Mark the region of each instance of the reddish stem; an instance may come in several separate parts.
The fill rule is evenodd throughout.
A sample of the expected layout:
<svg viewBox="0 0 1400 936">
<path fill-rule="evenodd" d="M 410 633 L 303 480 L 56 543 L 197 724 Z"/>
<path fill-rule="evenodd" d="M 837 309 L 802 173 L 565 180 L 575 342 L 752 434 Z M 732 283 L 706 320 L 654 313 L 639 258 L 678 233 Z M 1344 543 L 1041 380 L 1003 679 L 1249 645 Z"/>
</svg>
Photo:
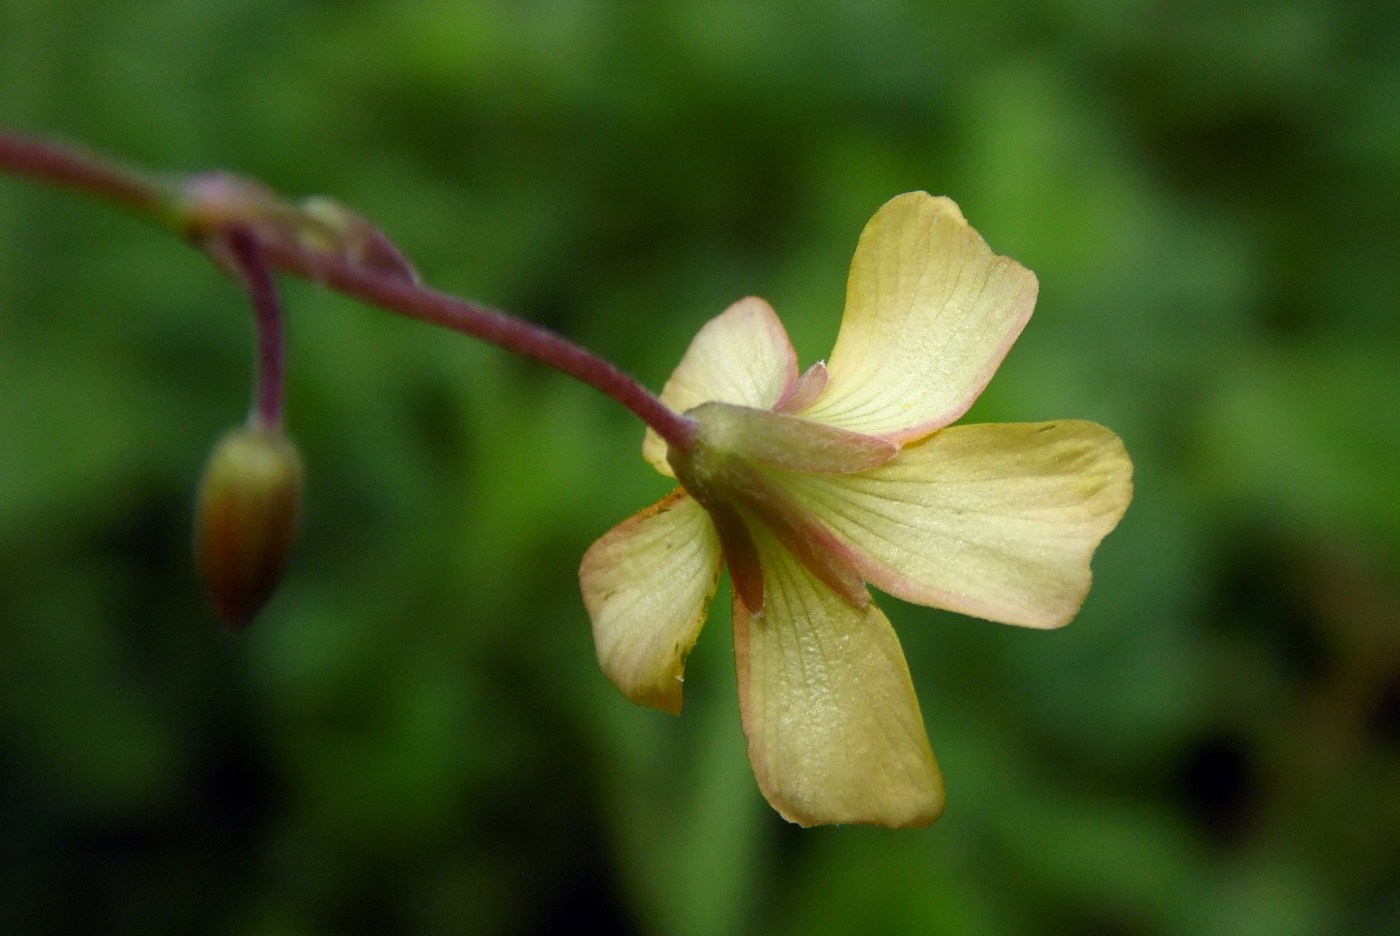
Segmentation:
<svg viewBox="0 0 1400 936">
<path fill-rule="evenodd" d="M 241 257 L 254 257 L 266 278 L 266 262 L 283 270 L 319 281 L 341 292 L 393 312 L 480 338 L 555 368 L 603 392 L 628 408 L 670 444 L 688 448 L 694 442 L 695 422 L 670 410 L 651 392 L 615 366 L 549 330 L 498 311 L 411 282 L 392 271 L 356 266 L 343 258 L 305 247 L 286 237 L 231 220 L 222 227 L 224 241 Z M 104 197 L 134 210 L 187 235 L 190 209 L 183 189 L 85 154 L 44 142 L 0 132 L 0 168 L 21 176 Z M 270 282 L 258 286 L 242 259 L 239 264 L 257 307 L 261 291 L 266 303 Z M 270 378 L 265 347 L 260 388 Z M 203 229 L 196 232 L 201 243 L 220 231 Z M 267 337 L 261 321 L 272 306 L 259 308 L 261 335 Z M 275 376 L 280 387 L 280 338 Z M 259 412 L 269 405 L 260 392 Z M 235 243 L 246 237 L 245 254 Z"/>
<path fill-rule="evenodd" d="M 92 193 L 129 208 L 148 214 L 163 212 L 170 202 L 170 190 L 168 186 L 152 177 L 91 155 L 31 138 L 0 132 L 0 167 L 17 174 L 39 181 Z"/>
<path fill-rule="evenodd" d="M 689 448 L 696 432 L 693 421 L 672 411 L 641 384 L 612 364 L 549 330 L 485 306 L 464 300 L 403 279 L 352 265 L 340 257 L 304 248 L 279 240 L 261 240 L 262 251 L 277 267 L 325 284 L 338 291 L 384 309 L 485 340 L 520 355 L 540 361 L 603 392 L 633 412 L 670 444 Z"/>
<path fill-rule="evenodd" d="M 284 395 L 285 353 L 285 334 L 282 304 L 262 250 L 255 238 L 246 228 L 232 228 L 224 240 L 245 282 L 254 309 L 258 343 L 258 363 L 256 373 L 256 417 L 266 427 L 275 429 L 281 427 Z"/>
</svg>

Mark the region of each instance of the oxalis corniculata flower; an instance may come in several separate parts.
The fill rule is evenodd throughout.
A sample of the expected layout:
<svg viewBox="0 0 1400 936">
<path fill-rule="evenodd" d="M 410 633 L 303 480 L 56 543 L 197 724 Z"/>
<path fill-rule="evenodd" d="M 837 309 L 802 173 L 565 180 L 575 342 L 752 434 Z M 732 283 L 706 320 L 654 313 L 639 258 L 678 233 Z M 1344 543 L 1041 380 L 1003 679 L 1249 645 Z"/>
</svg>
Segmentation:
<svg viewBox="0 0 1400 936">
<path fill-rule="evenodd" d="M 743 299 L 701 328 L 660 397 L 698 426 L 692 443 L 679 447 L 648 431 L 642 450 L 649 463 L 681 484 L 673 493 L 603 535 L 582 558 L 581 582 L 603 672 L 634 702 L 679 714 L 684 664 L 705 619 L 723 565 L 730 570 L 741 715 L 755 777 L 772 807 L 798 824 L 855 823 L 913 827 L 933 822 L 944 808 L 944 789 L 898 638 L 867 590 L 867 583 L 905 600 L 1026 627 L 1059 628 L 1076 614 L 1090 589 L 1090 556 L 1122 516 L 1131 498 L 1131 464 L 1119 439 L 1104 427 L 1085 421 L 952 426 L 981 392 L 1030 317 L 1038 291 L 1035 275 L 1011 259 L 994 255 L 951 200 L 912 192 L 882 206 L 860 237 L 850 272 L 845 312 L 831 359 L 800 374 L 791 342 L 771 307 L 759 298 Z"/>
</svg>

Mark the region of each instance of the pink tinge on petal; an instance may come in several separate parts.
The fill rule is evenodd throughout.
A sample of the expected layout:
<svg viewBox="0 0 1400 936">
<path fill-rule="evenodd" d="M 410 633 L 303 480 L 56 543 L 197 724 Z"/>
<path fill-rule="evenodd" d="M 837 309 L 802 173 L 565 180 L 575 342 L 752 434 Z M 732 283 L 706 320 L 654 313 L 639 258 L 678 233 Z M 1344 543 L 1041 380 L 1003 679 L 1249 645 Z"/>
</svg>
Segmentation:
<svg viewBox="0 0 1400 936">
<path fill-rule="evenodd" d="M 763 409 L 771 408 L 798 377 L 796 356 L 783 325 L 769 304 L 758 297 L 749 297 L 738 301 L 704 326 L 696 336 L 661 394 L 661 400 L 680 413 L 704 402 L 716 401 Z"/>
<path fill-rule="evenodd" d="M 981 392 L 1032 314 L 1038 287 L 1035 275 L 1014 261 L 994 254 L 952 201 L 919 192 L 896 197 L 879 210 L 862 233 L 850 270 L 845 314 L 827 367 L 830 375 L 825 391 L 801 414 L 808 418 L 901 443 L 921 437 L 960 418 Z"/>
<path fill-rule="evenodd" d="M 742 719 L 755 776 L 766 799 L 786 820 L 805 826 L 842 823 L 906 827 L 928 825 L 940 815 L 944 801 L 943 782 L 929 744 L 909 673 L 899 642 L 883 613 L 872 603 L 858 609 L 828 589 L 769 535 L 756 534 L 768 584 L 768 599 L 763 615 L 753 615 L 738 601 L 734 609 L 735 647 Z"/>
<path fill-rule="evenodd" d="M 720 574 L 720 546 L 707 514 L 693 499 L 679 490 L 613 528 L 588 549 L 580 565 L 581 591 L 592 623 L 599 664 L 610 680 L 632 701 L 673 713 L 681 711 L 684 662 L 701 629 Z"/>
<path fill-rule="evenodd" d="M 828 476 L 794 472 L 782 474 L 783 486 L 852 549 L 854 565 L 868 582 L 900 598 L 1006 623 L 1049 629 L 1067 624 L 1083 603 L 1091 583 L 1090 561 L 1101 540 L 1116 526 L 1132 497 L 1132 465 L 1118 437 L 1094 423 L 1070 420 L 1050 423 L 953 426 L 903 448 L 897 458 L 860 475 Z"/>
<path fill-rule="evenodd" d="M 779 413 L 798 413 L 813 403 L 825 389 L 828 381 L 828 372 L 824 362 L 818 361 L 808 368 L 787 390 L 772 410 Z"/>
<path fill-rule="evenodd" d="M 729 571 L 734 595 L 754 614 L 762 613 L 765 603 L 765 590 L 761 564 L 749 528 L 737 512 L 726 503 L 718 502 L 707 508 L 721 543 L 726 566 Z"/>
<path fill-rule="evenodd" d="M 661 401 L 678 414 L 710 401 L 766 410 L 771 408 L 786 394 L 798 376 L 797 359 L 785 329 L 770 305 L 758 297 L 741 299 L 700 329 L 660 395 Z M 667 444 L 652 430 L 647 430 L 642 454 L 662 475 L 673 476 L 667 458 Z"/>
<path fill-rule="evenodd" d="M 773 480 L 755 471 L 745 471 L 743 477 L 735 480 L 734 496 L 755 519 L 773 537 L 814 576 L 853 607 L 863 608 L 869 605 L 870 597 L 863 578 L 857 570 L 858 557 L 795 498 Z"/>
</svg>

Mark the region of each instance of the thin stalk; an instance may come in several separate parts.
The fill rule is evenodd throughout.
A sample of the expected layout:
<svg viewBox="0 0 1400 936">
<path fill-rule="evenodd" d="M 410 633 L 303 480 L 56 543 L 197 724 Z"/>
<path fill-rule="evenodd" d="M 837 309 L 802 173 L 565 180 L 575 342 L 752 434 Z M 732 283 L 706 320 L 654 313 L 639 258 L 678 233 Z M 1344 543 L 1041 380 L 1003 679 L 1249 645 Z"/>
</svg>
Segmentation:
<svg viewBox="0 0 1400 936">
<path fill-rule="evenodd" d="M 686 448 L 694 442 L 695 422 L 672 411 L 646 388 L 610 362 L 586 350 L 550 330 L 499 311 L 397 277 L 357 267 L 340 257 L 304 248 L 277 238 L 260 241 L 264 253 L 276 267 L 324 284 L 337 291 L 383 309 L 472 336 L 547 365 L 589 385 L 624 405 L 669 443 Z"/>
<path fill-rule="evenodd" d="M 221 225 L 223 231 L 199 229 L 195 241 L 205 248 L 221 240 L 231 247 L 243 236 L 254 254 L 272 266 L 322 283 L 333 289 L 383 309 L 470 335 L 550 366 L 601 391 L 629 409 L 669 443 L 686 448 L 694 442 L 695 422 L 670 410 L 656 396 L 617 367 L 551 331 L 505 313 L 413 283 L 391 272 L 356 266 L 344 258 L 310 248 L 234 218 Z M 93 195 L 129 208 L 178 233 L 189 235 L 190 207 L 184 189 L 148 175 L 65 147 L 0 131 L 0 169 L 26 178 Z M 244 269 L 244 276 L 257 306 L 259 286 L 255 286 Z M 243 234 L 228 234 L 236 226 Z M 259 410 L 265 405 L 260 392 Z"/>
<path fill-rule="evenodd" d="M 235 228 L 228 232 L 225 242 L 246 285 L 254 310 L 258 349 L 255 379 L 255 416 L 262 425 L 271 429 L 281 428 L 283 410 L 285 363 L 285 333 L 283 309 L 273 278 L 255 237 L 247 229 Z"/>
<path fill-rule="evenodd" d="M 169 213 L 175 191 L 168 183 L 155 177 L 92 155 L 44 141 L 0 131 L 0 167 L 11 173 L 56 186 L 90 193 L 166 224 L 170 222 Z"/>
</svg>

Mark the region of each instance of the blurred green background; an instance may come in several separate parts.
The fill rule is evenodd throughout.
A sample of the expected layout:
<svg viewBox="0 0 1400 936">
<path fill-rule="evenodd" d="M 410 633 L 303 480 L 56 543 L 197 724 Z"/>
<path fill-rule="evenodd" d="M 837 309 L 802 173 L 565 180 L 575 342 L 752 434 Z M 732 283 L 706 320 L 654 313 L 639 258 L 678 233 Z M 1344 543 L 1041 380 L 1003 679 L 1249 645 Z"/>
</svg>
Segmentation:
<svg viewBox="0 0 1400 936">
<path fill-rule="evenodd" d="M 950 793 L 947 815 L 929 830 L 792 829 L 765 806 L 751 777 L 739 726 L 724 600 L 693 656 L 681 720 L 632 707 L 598 673 L 575 572 L 592 539 L 668 489 L 640 458 L 640 425 L 595 391 L 504 353 L 292 283 L 289 418 L 310 470 L 304 535 L 283 590 L 249 634 L 227 637 L 204 605 L 188 554 L 191 496 L 209 446 L 247 407 L 251 344 L 246 303 L 204 259 L 139 222 L 73 197 L 0 177 L 0 933 L 541 934 L 592 927 L 622 934 L 1383 934 L 1400 930 L 1400 6 L 1370 2 L 947 4 L 909 0 L 643 3 L 342 0 L 5 0 L 0 5 L 0 122 L 173 171 L 234 169 L 291 194 L 328 193 L 381 222 L 433 284 L 548 323 L 659 388 L 701 323 L 750 292 L 774 302 L 807 364 L 832 347 L 854 239 L 881 202 L 911 188 L 951 194 L 992 245 L 1040 274 L 1040 308 L 971 419 L 1094 418 L 1122 435 L 1138 467 L 1136 503 L 1095 559 L 1096 585 L 1078 621 L 1054 634 L 1017 630 L 882 599 L 903 640 Z"/>
</svg>

